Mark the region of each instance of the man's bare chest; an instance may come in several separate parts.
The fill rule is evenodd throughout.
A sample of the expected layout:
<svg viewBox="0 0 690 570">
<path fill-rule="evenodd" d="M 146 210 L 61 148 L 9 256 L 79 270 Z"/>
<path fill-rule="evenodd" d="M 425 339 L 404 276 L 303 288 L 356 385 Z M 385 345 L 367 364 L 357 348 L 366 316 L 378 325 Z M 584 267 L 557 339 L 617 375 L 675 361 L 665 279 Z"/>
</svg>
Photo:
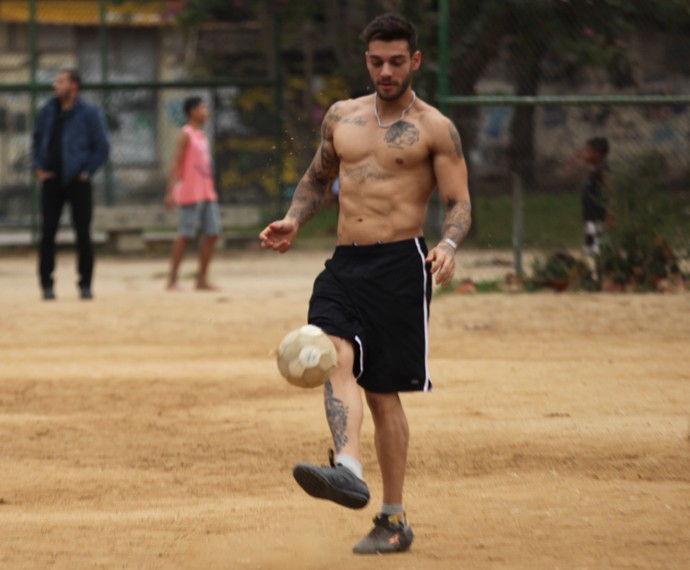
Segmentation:
<svg viewBox="0 0 690 570">
<path fill-rule="evenodd" d="M 428 141 L 420 127 L 415 121 L 401 120 L 384 129 L 377 126 L 374 120 L 355 116 L 342 121 L 334 131 L 334 148 L 342 164 L 354 164 L 373 159 L 381 168 L 407 168 L 414 167 L 423 162 L 428 161 L 429 153 Z"/>
</svg>

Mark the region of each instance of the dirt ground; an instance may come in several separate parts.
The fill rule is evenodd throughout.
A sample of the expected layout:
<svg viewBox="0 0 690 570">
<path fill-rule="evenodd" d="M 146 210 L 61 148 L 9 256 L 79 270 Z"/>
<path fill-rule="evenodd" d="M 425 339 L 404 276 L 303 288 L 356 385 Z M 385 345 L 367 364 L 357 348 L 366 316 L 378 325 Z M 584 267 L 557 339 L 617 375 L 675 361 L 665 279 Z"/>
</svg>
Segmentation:
<svg viewBox="0 0 690 570">
<path fill-rule="evenodd" d="M 504 568 L 684 568 L 690 568 L 690 295 L 518 294 L 437 295 L 432 304 L 430 361 L 434 391 L 404 397 L 412 434 L 405 504 L 416 536 L 411 552 L 390 557 L 355 557 L 350 548 L 368 529 L 382 498 L 368 414 L 364 423 L 364 466 L 373 500 L 363 511 L 350 511 L 306 496 L 291 479 L 292 464 L 302 460 L 325 464 L 329 440 L 320 392 L 295 389 L 282 380 L 269 353 L 287 331 L 303 323 L 312 281 L 328 252 L 292 252 L 284 256 L 261 251 L 219 255 L 212 272 L 222 292 L 196 293 L 188 276 L 182 293 L 163 292 L 166 259 L 99 259 L 92 303 L 77 300 L 73 256 L 60 254 L 56 303 L 39 301 L 33 253 L 0 257 L 0 569 L 363 569 L 430 570 Z M 500 262 L 464 252 L 459 256 L 461 276 L 506 271 Z M 183 267 L 189 276 L 195 265 L 189 258 Z"/>
</svg>

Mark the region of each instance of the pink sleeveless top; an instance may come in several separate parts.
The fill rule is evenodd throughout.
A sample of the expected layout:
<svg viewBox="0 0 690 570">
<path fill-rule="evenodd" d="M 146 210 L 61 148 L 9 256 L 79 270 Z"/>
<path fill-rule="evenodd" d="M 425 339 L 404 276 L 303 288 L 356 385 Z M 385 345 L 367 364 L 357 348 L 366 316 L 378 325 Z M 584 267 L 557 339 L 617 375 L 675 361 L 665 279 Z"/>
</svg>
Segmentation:
<svg viewBox="0 0 690 570">
<path fill-rule="evenodd" d="M 174 188 L 174 194 L 175 202 L 180 205 L 187 205 L 204 201 L 217 201 L 217 196 L 214 186 L 209 146 L 204 132 L 186 124 L 182 129 L 187 134 L 189 138 L 179 174 L 179 179 Z"/>
</svg>

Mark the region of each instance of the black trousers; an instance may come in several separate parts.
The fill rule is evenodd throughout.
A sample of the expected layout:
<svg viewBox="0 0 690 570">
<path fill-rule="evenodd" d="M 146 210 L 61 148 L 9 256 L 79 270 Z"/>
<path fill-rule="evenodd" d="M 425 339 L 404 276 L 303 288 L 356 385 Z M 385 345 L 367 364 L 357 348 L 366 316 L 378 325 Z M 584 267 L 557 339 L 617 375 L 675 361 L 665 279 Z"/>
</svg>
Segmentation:
<svg viewBox="0 0 690 570">
<path fill-rule="evenodd" d="M 53 287 L 53 274 L 55 266 L 55 240 L 63 208 L 66 202 L 70 203 L 72 223 L 76 237 L 78 257 L 77 266 L 79 277 L 79 287 L 91 287 L 94 262 L 93 247 L 90 232 L 93 206 L 92 189 L 90 181 L 76 181 L 64 187 L 61 182 L 55 179 L 48 179 L 43 182 L 41 196 L 42 220 L 42 231 L 39 255 L 39 273 L 42 288 Z"/>
</svg>

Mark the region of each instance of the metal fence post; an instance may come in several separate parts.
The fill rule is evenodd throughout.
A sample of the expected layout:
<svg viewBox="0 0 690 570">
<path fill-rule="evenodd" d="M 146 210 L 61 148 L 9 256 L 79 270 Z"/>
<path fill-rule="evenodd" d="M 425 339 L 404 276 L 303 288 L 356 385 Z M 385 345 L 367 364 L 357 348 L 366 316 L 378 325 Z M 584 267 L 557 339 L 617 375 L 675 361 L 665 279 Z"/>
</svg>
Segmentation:
<svg viewBox="0 0 690 570">
<path fill-rule="evenodd" d="M 511 176 L 512 183 L 513 205 L 513 233 L 512 238 L 515 270 L 517 277 L 522 280 L 524 271 L 523 270 L 523 184 L 521 176 L 517 172 L 513 172 Z"/>
<path fill-rule="evenodd" d="M 449 27 L 449 9 L 448 0 L 439 0 L 439 7 L 439 97 L 440 101 L 439 108 L 443 114 L 447 115 L 448 109 L 447 98 L 449 94 L 449 80 L 448 76 L 449 58 L 449 43 L 448 39 Z"/>
<path fill-rule="evenodd" d="M 448 0 L 439 0 L 438 22 L 439 30 L 439 64 L 438 79 L 439 109 L 444 115 L 448 116 L 448 105 L 445 101 L 448 95 L 449 84 L 448 71 L 449 54 L 448 51 L 448 38 L 449 24 L 448 20 L 449 10 Z M 431 231 L 440 235 L 443 224 L 444 214 L 445 210 L 441 203 L 439 193 L 435 192 L 432 197 L 429 207 L 429 215 L 428 219 Z"/>
<path fill-rule="evenodd" d="M 101 81 L 105 86 L 102 99 L 103 105 L 103 111 L 106 118 L 106 124 L 110 113 L 110 88 L 108 87 L 109 79 L 108 40 L 107 19 L 107 9 L 106 0 L 99 0 L 99 38 L 100 52 L 101 74 Z M 107 205 L 112 205 L 114 201 L 113 196 L 113 178 L 111 161 L 109 158 L 104 167 L 105 185 L 105 201 Z"/>
<path fill-rule="evenodd" d="M 29 59 L 30 63 L 30 119 L 29 124 L 34 128 L 37 109 L 37 92 L 38 88 L 36 79 L 38 63 L 37 32 L 37 0 L 30 0 L 29 7 L 29 37 L 30 55 Z M 31 171 L 30 176 L 31 206 L 31 240 L 33 244 L 37 244 L 38 236 L 38 182 L 33 171 L 33 156 L 31 156 L 29 161 Z M 30 152 L 33 153 L 33 134 L 32 137 L 32 144 Z"/>
<path fill-rule="evenodd" d="M 276 207 L 279 211 L 282 205 L 283 193 L 283 127 L 283 109 L 284 105 L 283 96 L 283 83 L 281 57 L 282 18 L 280 13 L 274 14 L 274 47 L 275 69 L 274 77 L 275 83 L 276 126 L 275 131 L 275 154 L 276 158 L 275 167 L 275 181 L 277 201 Z"/>
</svg>

